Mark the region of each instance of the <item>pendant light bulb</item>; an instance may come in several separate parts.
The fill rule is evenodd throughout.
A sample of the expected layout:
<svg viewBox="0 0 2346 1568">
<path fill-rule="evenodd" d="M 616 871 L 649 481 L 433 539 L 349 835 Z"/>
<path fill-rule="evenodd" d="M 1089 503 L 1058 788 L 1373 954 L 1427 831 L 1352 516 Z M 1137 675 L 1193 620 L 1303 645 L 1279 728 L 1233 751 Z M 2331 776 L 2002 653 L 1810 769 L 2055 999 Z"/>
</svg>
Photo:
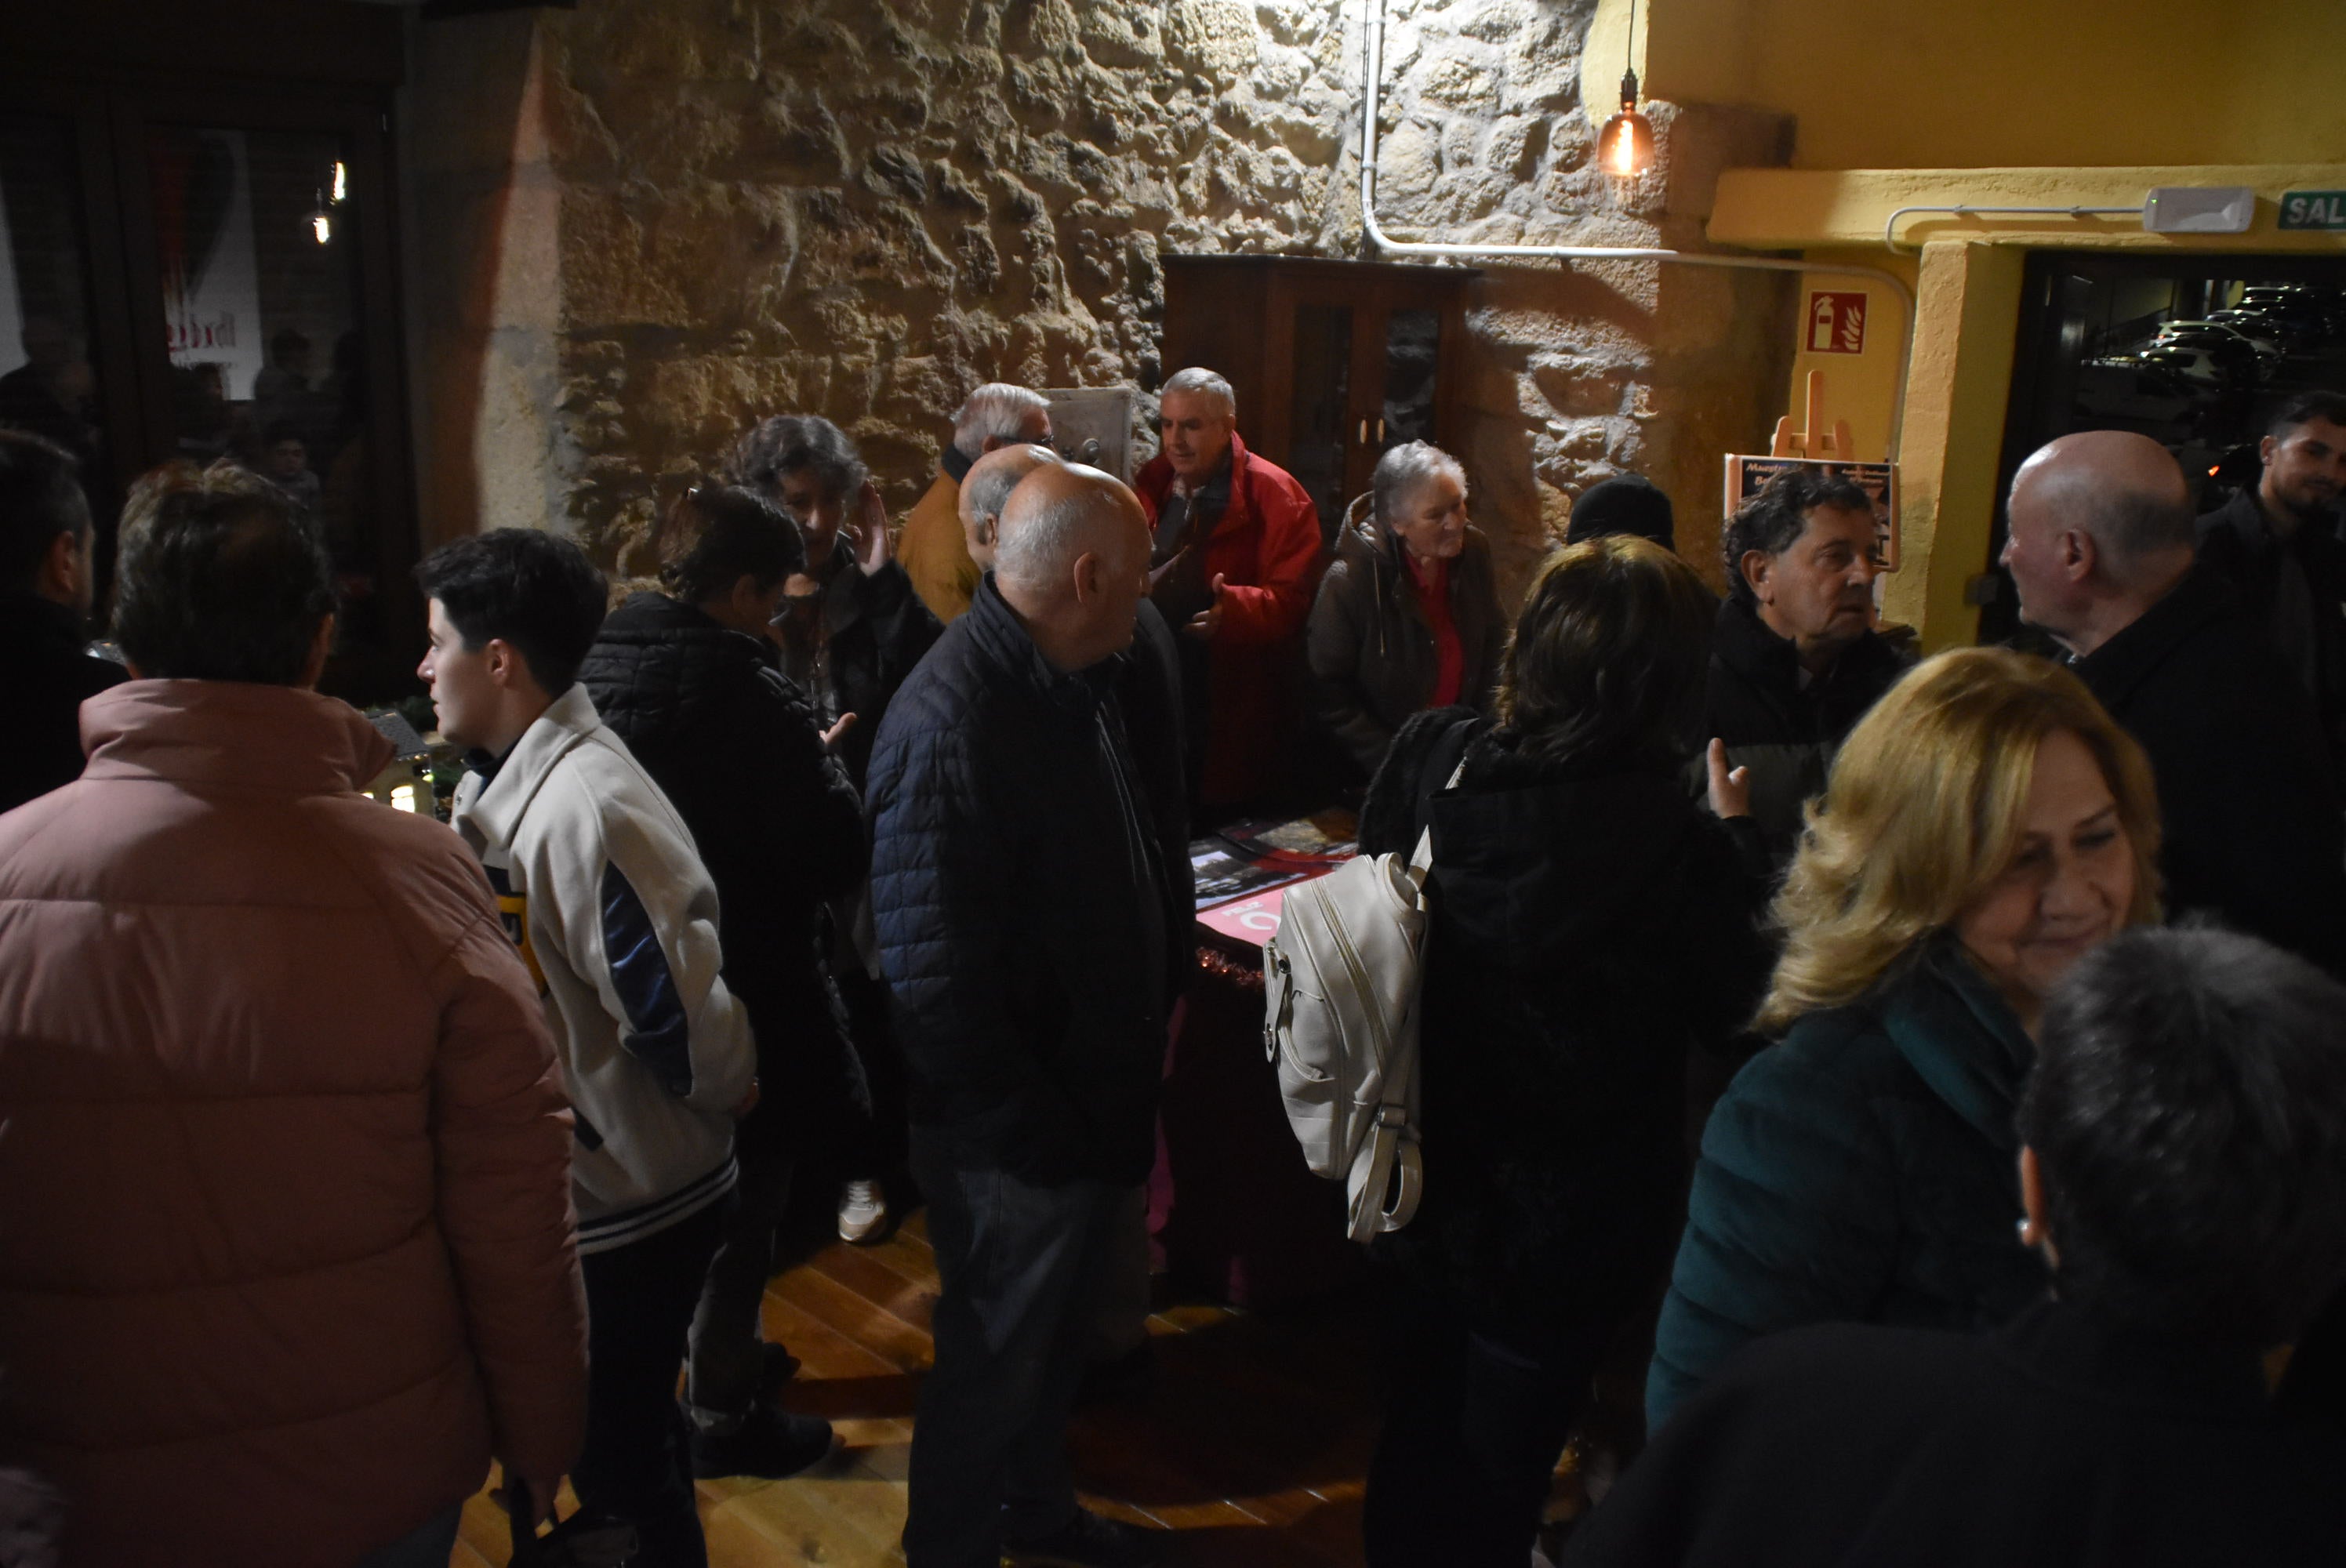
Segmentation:
<svg viewBox="0 0 2346 1568">
<path fill-rule="evenodd" d="M 1633 178 L 1651 168 L 1654 159 L 1654 131 L 1649 118 L 1637 110 L 1638 82 L 1633 70 L 1623 77 L 1621 109 L 1602 127 L 1597 144 L 1598 161 L 1607 173 L 1620 178 Z"/>
</svg>

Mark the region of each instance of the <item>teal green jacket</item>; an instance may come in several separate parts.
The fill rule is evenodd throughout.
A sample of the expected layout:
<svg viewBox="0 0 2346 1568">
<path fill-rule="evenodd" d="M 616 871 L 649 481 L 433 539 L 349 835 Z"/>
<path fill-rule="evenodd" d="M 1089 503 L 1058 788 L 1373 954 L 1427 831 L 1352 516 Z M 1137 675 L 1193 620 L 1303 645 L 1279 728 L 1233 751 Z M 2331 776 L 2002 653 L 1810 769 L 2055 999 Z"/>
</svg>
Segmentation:
<svg viewBox="0 0 2346 1568">
<path fill-rule="evenodd" d="M 1967 1329 L 2000 1324 L 2045 1293 L 2048 1278 L 2035 1255 L 2018 1245 L 2015 1107 L 2035 1048 L 2007 1004 L 1950 939 L 1941 939 L 1864 1001 L 1805 1017 L 1740 1071 L 1707 1125 L 1646 1393 L 1649 1432 L 1746 1340 L 1795 1326 L 1831 1321 Z"/>
</svg>

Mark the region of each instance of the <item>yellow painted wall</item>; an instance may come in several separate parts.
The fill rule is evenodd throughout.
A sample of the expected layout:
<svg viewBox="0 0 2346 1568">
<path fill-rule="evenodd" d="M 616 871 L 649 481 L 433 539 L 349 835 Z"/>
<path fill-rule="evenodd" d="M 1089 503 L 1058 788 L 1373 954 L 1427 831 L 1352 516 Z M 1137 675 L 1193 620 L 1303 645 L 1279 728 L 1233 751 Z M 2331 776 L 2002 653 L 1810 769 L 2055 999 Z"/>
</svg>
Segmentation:
<svg viewBox="0 0 2346 1568">
<path fill-rule="evenodd" d="M 2346 3 L 2337 0 L 1636 0 L 1646 91 L 1665 100 L 1748 105 L 1795 117 L 1794 167 L 1815 168 L 1944 168 L 2296 162 L 2346 151 L 2346 94 L 2337 84 L 2346 52 Z M 1601 53 L 1632 0 L 1602 0 L 1585 72 L 1617 82 L 1621 45 Z"/>
<path fill-rule="evenodd" d="M 2336 253 L 2346 235 L 2278 233 L 2275 199 L 2283 189 L 2346 189 L 2345 0 L 1598 0 L 1581 67 L 1583 101 L 1593 122 L 1611 113 L 1622 68 L 1633 59 L 1649 98 L 1744 106 L 1792 117 L 1791 169 L 1730 169 L 1719 181 L 1707 233 L 1713 244 L 1896 270 L 1918 282 L 1913 366 L 1906 382 L 1902 470 L 1905 568 L 1887 584 L 1885 610 L 1922 627 L 1926 647 L 1950 647 L 1975 636 L 1977 611 L 1964 603 L 1965 584 L 1985 567 L 2023 270 L 2032 247 Z M 1803 276 L 1799 309 L 1815 290 L 1866 290 L 1870 337 L 1863 355 L 1798 353 L 1786 401 L 1797 416 L 1808 371 L 1826 371 L 1826 417 L 1849 419 L 1859 456 L 1879 456 L 1888 442 L 1902 326 L 1895 295 L 1884 287 L 1818 272 Z M 1904 204 L 2138 207 L 2150 186 L 2250 185 L 2261 198 L 2253 230 L 2240 236 L 2149 236 L 2136 218 L 1914 216 L 1900 222 L 1901 250 L 1883 245 L 1882 220 Z"/>
</svg>

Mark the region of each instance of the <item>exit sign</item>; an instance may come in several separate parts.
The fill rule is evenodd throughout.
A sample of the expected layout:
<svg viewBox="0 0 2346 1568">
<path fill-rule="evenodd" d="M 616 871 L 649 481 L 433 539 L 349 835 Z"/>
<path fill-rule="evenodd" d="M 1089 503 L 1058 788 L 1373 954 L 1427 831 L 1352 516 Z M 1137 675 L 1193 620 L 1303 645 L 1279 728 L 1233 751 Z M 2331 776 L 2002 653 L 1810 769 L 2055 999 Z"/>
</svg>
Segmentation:
<svg viewBox="0 0 2346 1568">
<path fill-rule="evenodd" d="M 2346 190 L 2293 191 L 2285 193 L 2280 199 L 2279 228 L 2283 230 L 2346 230 Z"/>
</svg>

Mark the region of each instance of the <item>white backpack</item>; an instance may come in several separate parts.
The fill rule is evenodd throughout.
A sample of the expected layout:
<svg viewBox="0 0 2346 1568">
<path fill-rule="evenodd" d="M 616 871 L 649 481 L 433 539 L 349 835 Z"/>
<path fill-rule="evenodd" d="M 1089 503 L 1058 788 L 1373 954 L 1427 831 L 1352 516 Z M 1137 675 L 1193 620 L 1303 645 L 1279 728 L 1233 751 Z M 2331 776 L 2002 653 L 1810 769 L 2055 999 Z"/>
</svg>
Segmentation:
<svg viewBox="0 0 2346 1568">
<path fill-rule="evenodd" d="M 1423 891 L 1432 854 L 1430 826 L 1407 860 L 1396 853 L 1357 857 L 1323 877 L 1287 890 L 1277 932 L 1265 945 L 1266 1049 L 1278 1074 L 1285 1112 L 1313 1173 L 1348 1183 L 1348 1236 L 1360 1243 L 1408 1224 L 1419 1206 L 1423 1182 L 1418 1127 L 1419 1004 L 1429 911 Z M 1386 1203 L 1397 1172 L 1399 1191 Z"/>
</svg>

